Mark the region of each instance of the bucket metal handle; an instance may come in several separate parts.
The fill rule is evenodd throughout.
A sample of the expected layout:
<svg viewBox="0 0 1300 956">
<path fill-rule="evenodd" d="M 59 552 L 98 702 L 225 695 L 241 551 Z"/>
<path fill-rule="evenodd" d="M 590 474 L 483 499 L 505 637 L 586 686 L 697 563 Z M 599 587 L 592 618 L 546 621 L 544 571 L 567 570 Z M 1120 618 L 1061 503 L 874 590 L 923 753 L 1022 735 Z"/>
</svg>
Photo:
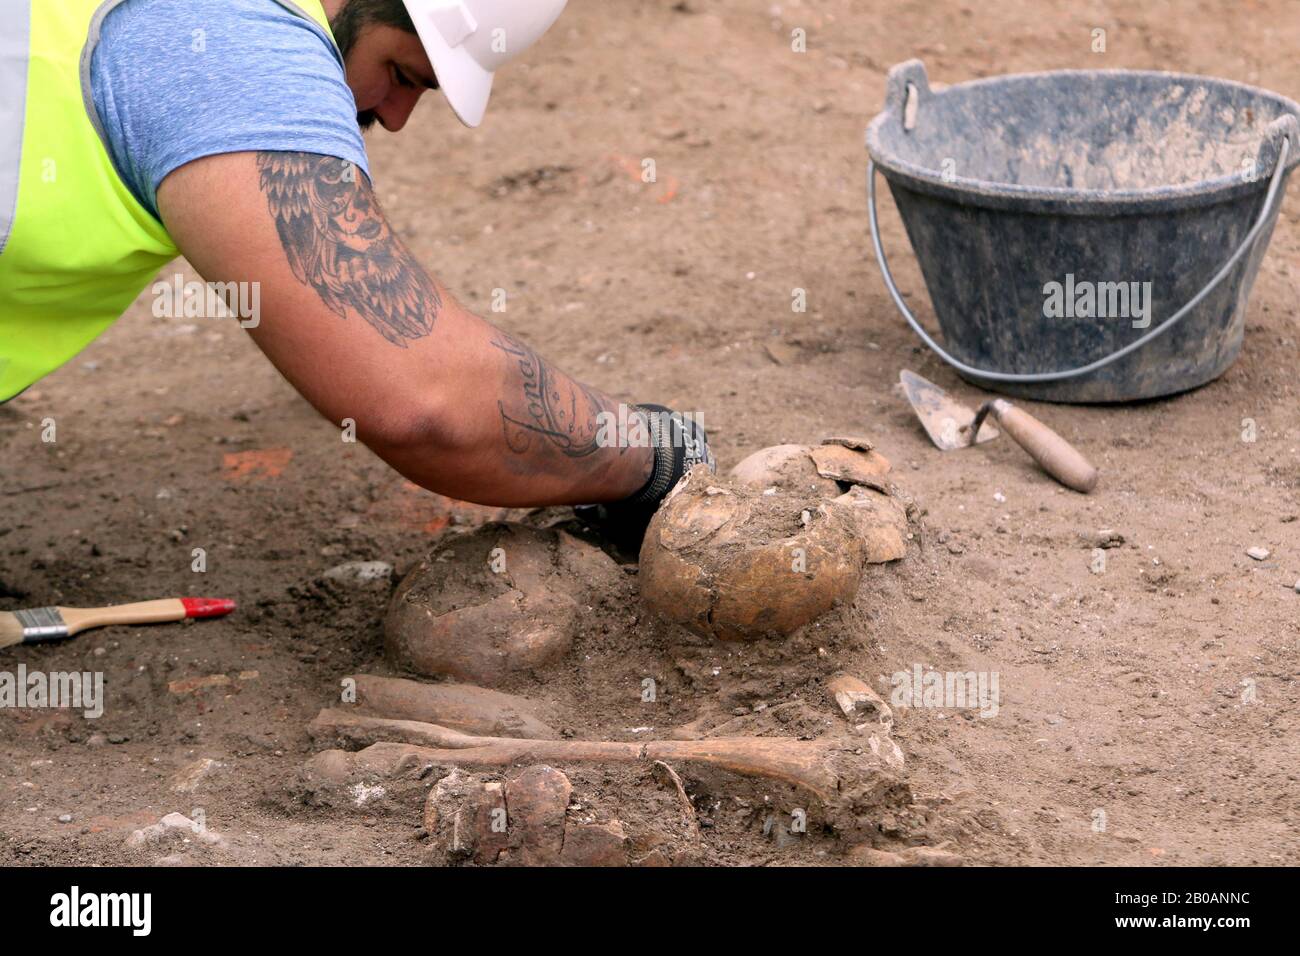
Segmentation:
<svg viewBox="0 0 1300 956">
<path fill-rule="evenodd" d="M 1036 383 L 1060 381 L 1077 377 L 1105 367 L 1137 350 L 1169 330 L 1195 308 L 1227 275 L 1251 247 L 1269 219 L 1285 171 L 1291 141 L 1285 130 L 1296 127 L 1293 118 L 1286 128 L 1278 125 L 1281 121 L 1274 122 L 1272 133 L 1261 152 L 1261 157 L 1273 142 L 1277 143 L 1277 157 L 1264 203 L 1256 221 L 1231 257 L 1196 295 L 1174 314 L 1136 340 L 1100 359 L 1072 369 L 1046 373 L 1004 373 L 975 368 L 952 356 L 927 333 L 904 302 L 891 273 L 880 237 L 877 213 L 875 163 L 869 159 L 868 170 L 869 221 L 874 249 L 884 281 L 894 303 L 913 330 L 937 356 L 958 371 L 973 377 L 997 382 Z M 898 79 L 905 98 L 907 77 L 900 73 Z M 890 81 L 892 93 L 895 76 L 891 70 Z"/>
</svg>

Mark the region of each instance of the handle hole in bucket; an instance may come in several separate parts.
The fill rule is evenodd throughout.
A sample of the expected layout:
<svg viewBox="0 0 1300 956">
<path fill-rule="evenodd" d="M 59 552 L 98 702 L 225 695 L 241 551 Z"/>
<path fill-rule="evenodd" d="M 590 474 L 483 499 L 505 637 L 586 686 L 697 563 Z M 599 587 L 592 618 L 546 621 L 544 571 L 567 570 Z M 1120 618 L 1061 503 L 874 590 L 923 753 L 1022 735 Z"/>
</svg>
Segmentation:
<svg viewBox="0 0 1300 956">
<path fill-rule="evenodd" d="M 905 131 L 910 131 L 915 128 L 919 104 L 919 94 L 915 83 L 907 83 L 903 114 L 903 127 Z"/>
</svg>

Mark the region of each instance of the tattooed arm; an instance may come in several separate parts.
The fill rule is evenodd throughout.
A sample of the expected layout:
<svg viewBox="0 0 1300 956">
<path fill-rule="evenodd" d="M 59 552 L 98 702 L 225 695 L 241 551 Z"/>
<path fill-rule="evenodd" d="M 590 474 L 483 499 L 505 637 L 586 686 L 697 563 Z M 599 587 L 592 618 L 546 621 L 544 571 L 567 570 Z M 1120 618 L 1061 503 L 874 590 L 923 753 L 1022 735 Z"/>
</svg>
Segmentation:
<svg viewBox="0 0 1300 956">
<path fill-rule="evenodd" d="M 338 159 L 303 153 L 238 153 L 204 158 L 177 169 L 158 188 L 158 204 L 164 223 L 186 257 L 208 282 L 259 282 L 260 316 L 242 319 L 256 343 L 293 385 L 331 422 L 356 421 L 357 436 L 403 475 L 431 490 L 480 503 L 519 506 L 620 500 L 639 491 L 650 477 L 654 456 L 648 447 L 620 447 L 607 441 L 600 425 L 618 418 L 618 403 L 553 367 L 527 345 L 466 310 L 422 268 L 390 228 L 363 173 Z"/>
</svg>

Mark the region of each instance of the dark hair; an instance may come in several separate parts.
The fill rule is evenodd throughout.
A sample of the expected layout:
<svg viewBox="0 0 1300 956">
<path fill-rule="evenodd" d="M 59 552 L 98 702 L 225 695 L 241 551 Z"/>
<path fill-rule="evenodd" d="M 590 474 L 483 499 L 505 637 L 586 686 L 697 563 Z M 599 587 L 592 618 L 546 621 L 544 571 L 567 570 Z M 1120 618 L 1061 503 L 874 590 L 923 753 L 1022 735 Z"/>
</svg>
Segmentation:
<svg viewBox="0 0 1300 956">
<path fill-rule="evenodd" d="M 417 31 L 402 0 L 347 0 L 331 22 L 331 29 L 342 54 L 345 58 L 365 27 L 370 24 L 377 23 L 393 27 L 413 34 Z"/>
</svg>

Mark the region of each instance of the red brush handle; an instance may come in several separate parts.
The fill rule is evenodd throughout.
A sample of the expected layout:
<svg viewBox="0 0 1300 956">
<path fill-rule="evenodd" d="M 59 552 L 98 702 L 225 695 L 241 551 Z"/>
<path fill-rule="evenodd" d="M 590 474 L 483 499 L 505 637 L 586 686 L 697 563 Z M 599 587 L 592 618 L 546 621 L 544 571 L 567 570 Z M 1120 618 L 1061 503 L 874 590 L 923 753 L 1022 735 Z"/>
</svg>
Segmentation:
<svg viewBox="0 0 1300 956">
<path fill-rule="evenodd" d="M 181 601 L 184 607 L 187 618 L 207 618 L 223 616 L 236 609 L 236 603 L 233 599 L 217 598 L 182 598 Z"/>
</svg>

